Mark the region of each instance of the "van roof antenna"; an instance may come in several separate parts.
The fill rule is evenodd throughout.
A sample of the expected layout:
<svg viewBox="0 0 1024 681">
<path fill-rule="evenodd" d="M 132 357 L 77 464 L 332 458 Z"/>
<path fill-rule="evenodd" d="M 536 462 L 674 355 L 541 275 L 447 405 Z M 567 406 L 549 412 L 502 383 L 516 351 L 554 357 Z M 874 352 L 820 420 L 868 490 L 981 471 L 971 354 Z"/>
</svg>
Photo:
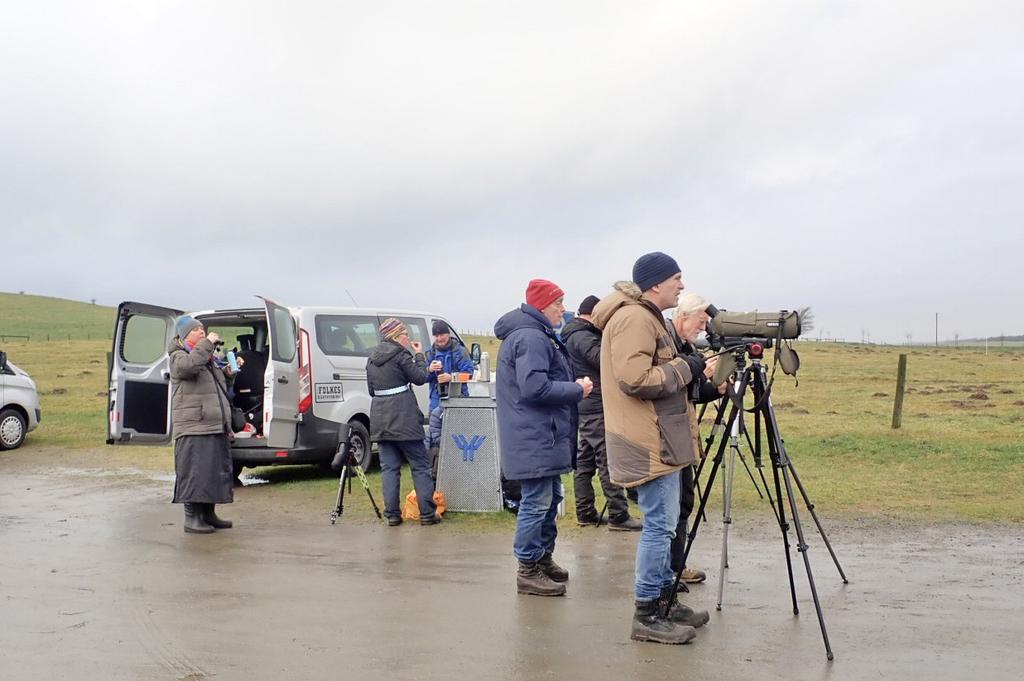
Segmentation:
<svg viewBox="0 0 1024 681">
<path fill-rule="evenodd" d="M 347 288 L 345 291 L 355 307 L 359 307 L 359 305 Z"/>
</svg>

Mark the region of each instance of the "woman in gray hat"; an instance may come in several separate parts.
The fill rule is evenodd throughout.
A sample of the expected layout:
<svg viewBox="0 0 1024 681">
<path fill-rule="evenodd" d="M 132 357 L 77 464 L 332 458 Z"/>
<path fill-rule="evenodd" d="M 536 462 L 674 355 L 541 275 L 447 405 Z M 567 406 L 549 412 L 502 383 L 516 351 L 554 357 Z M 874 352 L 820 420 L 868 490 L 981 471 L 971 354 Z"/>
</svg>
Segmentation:
<svg viewBox="0 0 1024 681">
<path fill-rule="evenodd" d="M 233 477 L 230 448 L 231 426 L 231 406 L 226 394 L 233 378 L 230 366 L 220 366 L 213 355 L 219 336 L 215 333 L 206 334 L 203 324 L 191 317 L 183 316 L 176 321 L 176 335 L 168 347 L 172 393 L 171 411 L 175 448 L 175 481 L 173 503 L 183 503 L 185 511 L 184 532 L 189 533 L 210 533 L 217 529 L 231 528 L 232 522 L 217 517 L 214 505 L 233 502 Z"/>
</svg>

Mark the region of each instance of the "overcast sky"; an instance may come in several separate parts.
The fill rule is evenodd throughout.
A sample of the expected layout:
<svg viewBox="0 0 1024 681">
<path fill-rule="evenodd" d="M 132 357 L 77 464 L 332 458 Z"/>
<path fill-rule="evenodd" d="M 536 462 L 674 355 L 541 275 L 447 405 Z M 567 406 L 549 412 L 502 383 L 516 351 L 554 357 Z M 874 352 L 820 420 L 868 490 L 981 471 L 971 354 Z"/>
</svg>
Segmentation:
<svg viewBox="0 0 1024 681">
<path fill-rule="evenodd" d="M 660 249 L 677 257 L 687 286 L 727 309 L 814 308 L 817 328 L 809 334 L 897 342 L 933 339 L 936 311 L 942 337 L 1024 333 L 1024 6 L 1017 2 L 408 2 L 61 2 L 0 0 L 0 289 L 115 304 L 132 299 L 188 309 L 250 305 L 258 293 L 291 305 L 339 304 L 381 305 L 437 311 L 465 329 L 484 329 L 521 301 L 527 280 L 543 276 L 563 286 L 569 309 L 589 293 L 605 294 L 643 252 Z"/>
</svg>

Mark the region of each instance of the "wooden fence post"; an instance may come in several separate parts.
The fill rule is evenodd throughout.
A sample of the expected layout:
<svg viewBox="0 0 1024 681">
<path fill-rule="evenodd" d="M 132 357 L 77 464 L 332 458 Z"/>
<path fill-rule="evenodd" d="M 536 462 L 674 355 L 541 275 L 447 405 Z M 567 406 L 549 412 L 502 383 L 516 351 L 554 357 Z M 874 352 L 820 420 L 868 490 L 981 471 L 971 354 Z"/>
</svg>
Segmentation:
<svg viewBox="0 0 1024 681">
<path fill-rule="evenodd" d="M 898 429 L 901 427 L 903 404 L 906 380 L 907 360 L 907 354 L 901 353 L 899 357 L 897 376 L 897 380 L 892 422 L 892 429 Z"/>
</svg>

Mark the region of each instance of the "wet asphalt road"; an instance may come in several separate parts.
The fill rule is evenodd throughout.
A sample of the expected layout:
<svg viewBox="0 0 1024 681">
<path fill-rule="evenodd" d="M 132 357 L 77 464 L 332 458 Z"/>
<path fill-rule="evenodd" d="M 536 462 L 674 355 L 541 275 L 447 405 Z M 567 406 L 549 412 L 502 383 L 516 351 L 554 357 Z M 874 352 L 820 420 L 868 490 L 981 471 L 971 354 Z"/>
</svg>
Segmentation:
<svg viewBox="0 0 1024 681">
<path fill-rule="evenodd" d="M 724 608 L 715 612 L 722 523 L 714 516 L 701 532 L 691 562 L 709 571 L 709 583 L 694 587 L 690 605 L 711 610 L 711 621 L 688 646 L 670 647 L 629 641 L 634 535 L 587 529 L 562 539 L 555 557 L 572 573 L 566 598 L 546 599 L 516 595 L 510 535 L 456 533 L 451 526 L 389 528 L 346 518 L 332 528 L 325 518 L 331 499 L 320 508 L 269 499 L 267 486 L 243 488 L 224 512 L 237 526 L 206 537 L 182 533 L 180 507 L 167 503 L 169 483 L 138 477 L 107 477 L 76 470 L 21 470 L 0 460 L 0 679 L 446 679 L 611 679 L 1020 679 L 1024 673 L 1024 543 L 1018 526 L 902 525 L 835 520 L 829 532 L 851 584 L 843 585 L 821 541 L 811 532 L 811 560 L 836 660 L 828 664 L 801 561 L 793 552 L 801 616 L 792 616 L 782 546 L 769 515 L 737 514 L 731 531 Z"/>
</svg>

